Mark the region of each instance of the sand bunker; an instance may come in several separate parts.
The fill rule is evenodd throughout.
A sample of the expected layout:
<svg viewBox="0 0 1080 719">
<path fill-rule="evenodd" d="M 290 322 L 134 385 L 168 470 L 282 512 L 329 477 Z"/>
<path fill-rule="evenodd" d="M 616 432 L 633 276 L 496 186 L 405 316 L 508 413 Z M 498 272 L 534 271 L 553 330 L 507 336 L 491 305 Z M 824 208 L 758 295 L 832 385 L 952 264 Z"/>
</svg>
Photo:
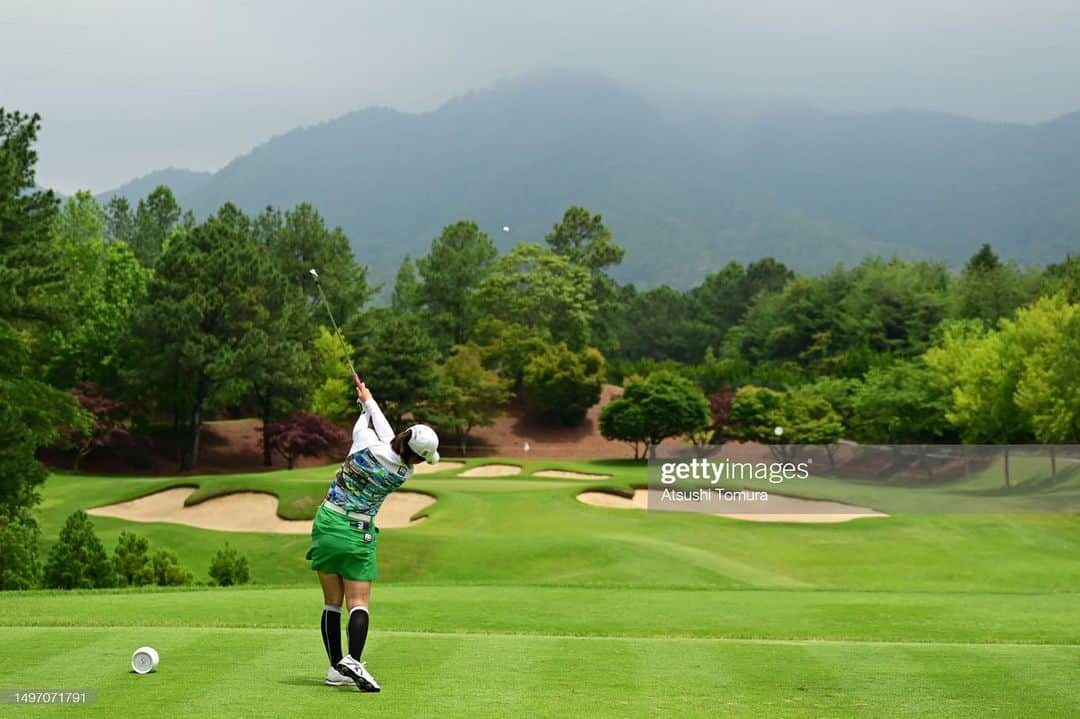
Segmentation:
<svg viewBox="0 0 1080 719">
<path fill-rule="evenodd" d="M 430 464 L 423 462 L 414 465 L 413 470 L 414 475 L 419 475 L 445 471 L 456 469 L 465 465 L 461 462 L 441 461 L 435 464 Z"/>
<path fill-rule="evenodd" d="M 838 523 L 860 518 L 889 516 L 874 510 L 836 502 L 804 499 L 769 493 L 766 511 L 740 512 L 736 510 L 712 513 L 717 516 L 749 521 L 803 523 Z M 632 499 L 608 493 L 590 491 L 578 493 L 577 500 L 593 506 L 620 509 L 648 509 L 649 490 L 636 489 Z M 731 505 L 747 504 L 752 500 L 741 502 L 732 500 Z"/>
<path fill-rule="evenodd" d="M 612 475 L 602 474 L 588 473 L 560 470 L 543 470 L 532 473 L 535 476 L 557 478 L 587 480 L 593 480 L 608 479 Z"/>
<path fill-rule="evenodd" d="M 461 477 L 500 477 L 516 475 L 521 473 L 521 467 L 516 465 L 496 464 L 491 464 L 474 467 L 458 475 Z"/>
<path fill-rule="evenodd" d="M 138 522 L 166 522 L 226 532 L 257 532 L 295 534 L 309 534 L 311 529 L 311 520 L 286 520 L 277 516 L 278 498 L 272 494 L 256 492 L 240 492 L 213 498 L 191 506 L 185 506 L 184 502 L 195 490 L 190 487 L 170 489 L 129 501 L 87 510 L 90 515 L 111 517 Z M 396 492 L 387 497 L 378 514 L 376 523 L 379 528 L 407 527 L 419 523 L 423 518 L 414 521 L 409 518 L 434 503 L 434 497 L 414 492 Z"/>
</svg>

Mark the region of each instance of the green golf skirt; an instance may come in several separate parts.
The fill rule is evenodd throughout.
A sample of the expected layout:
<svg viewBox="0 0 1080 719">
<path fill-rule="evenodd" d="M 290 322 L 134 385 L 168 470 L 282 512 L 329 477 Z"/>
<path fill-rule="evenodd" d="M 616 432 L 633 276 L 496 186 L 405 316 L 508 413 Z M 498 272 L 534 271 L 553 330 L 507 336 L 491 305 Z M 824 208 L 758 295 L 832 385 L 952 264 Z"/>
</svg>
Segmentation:
<svg viewBox="0 0 1080 719">
<path fill-rule="evenodd" d="M 311 535 L 313 541 L 305 557 L 311 562 L 311 569 L 340 576 L 351 581 L 374 581 L 377 577 L 376 549 L 378 529 L 369 523 L 359 522 L 320 506 L 313 523 Z"/>
</svg>

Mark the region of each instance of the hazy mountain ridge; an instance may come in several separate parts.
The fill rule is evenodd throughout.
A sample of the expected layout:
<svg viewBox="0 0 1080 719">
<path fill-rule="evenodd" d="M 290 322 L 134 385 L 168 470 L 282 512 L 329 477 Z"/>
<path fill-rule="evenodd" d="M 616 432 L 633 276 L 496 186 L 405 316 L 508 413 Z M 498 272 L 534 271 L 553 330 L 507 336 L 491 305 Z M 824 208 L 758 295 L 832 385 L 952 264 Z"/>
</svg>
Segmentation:
<svg viewBox="0 0 1080 719">
<path fill-rule="evenodd" d="M 346 231 L 360 260 L 372 267 L 375 277 L 388 281 L 405 253 L 422 254 L 443 226 L 460 218 L 475 218 L 503 249 L 520 240 L 540 240 L 569 204 L 578 203 L 603 214 L 628 254 L 617 276 L 646 286 L 664 282 L 686 287 L 729 260 L 773 255 L 801 270 L 819 270 L 871 254 L 927 256 L 958 264 L 987 240 L 1004 255 L 1032 263 L 1055 261 L 1080 247 L 1080 126 L 1080 113 L 1035 126 L 984 122 L 929 112 L 829 113 L 802 106 L 785 106 L 748 114 L 656 103 L 599 77 L 543 72 L 469 93 L 429 113 L 412 114 L 381 108 L 361 110 L 275 137 L 208 177 L 193 173 L 172 185 L 182 203 L 204 216 L 229 199 L 250 212 L 308 201 Z M 142 178 L 117 191 L 144 184 Z"/>
</svg>

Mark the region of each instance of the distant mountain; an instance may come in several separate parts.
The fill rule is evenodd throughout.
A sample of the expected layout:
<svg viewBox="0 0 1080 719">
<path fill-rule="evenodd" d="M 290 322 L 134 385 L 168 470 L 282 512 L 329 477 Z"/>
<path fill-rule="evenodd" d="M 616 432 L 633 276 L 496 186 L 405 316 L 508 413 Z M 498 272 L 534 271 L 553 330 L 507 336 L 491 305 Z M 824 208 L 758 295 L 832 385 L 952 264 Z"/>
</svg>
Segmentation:
<svg viewBox="0 0 1080 719">
<path fill-rule="evenodd" d="M 423 115 L 373 107 L 275 137 L 211 176 L 186 172 L 170 183 L 183 203 L 203 217 L 230 199 L 250 212 L 308 201 L 348 234 L 360 261 L 372 267 L 376 279 L 389 280 L 404 254 L 422 255 L 443 226 L 461 218 L 475 219 L 503 249 L 521 240 L 539 241 L 570 203 L 601 213 L 628 254 L 615 275 L 647 287 L 664 282 L 685 288 L 730 259 L 748 261 L 770 254 L 801 270 L 818 271 L 871 254 L 937 258 L 958 265 L 983 242 L 1025 263 L 1043 263 L 1080 250 L 1080 114 L 1037 126 L 997 124 L 925 112 L 838 114 L 795 105 L 754 108 L 650 100 L 602 78 L 566 73 L 535 73 L 465 95 Z M 145 195 L 158 180 L 153 174 L 119 189 Z"/>
<path fill-rule="evenodd" d="M 114 196 L 120 195 L 126 197 L 133 205 L 146 196 L 154 189 L 160 185 L 167 185 L 178 198 L 186 197 L 212 177 L 213 173 L 207 172 L 200 172 L 171 167 L 166 169 L 155 171 L 131 181 L 117 188 L 95 195 L 99 202 L 106 203 Z"/>
</svg>

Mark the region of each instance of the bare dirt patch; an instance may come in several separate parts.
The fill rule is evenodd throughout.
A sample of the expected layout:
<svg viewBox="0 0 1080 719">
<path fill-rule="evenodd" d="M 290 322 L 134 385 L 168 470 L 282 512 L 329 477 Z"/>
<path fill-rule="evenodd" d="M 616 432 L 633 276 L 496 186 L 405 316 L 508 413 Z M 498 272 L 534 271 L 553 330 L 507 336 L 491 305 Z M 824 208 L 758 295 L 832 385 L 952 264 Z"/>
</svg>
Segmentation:
<svg viewBox="0 0 1080 719">
<path fill-rule="evenodd" d="M 191 506 L 185 506 L 184 502 L 195 490 L 190 487 L 169 489 L 129 501 L 87 510 L 90 515 L 111 517 L 137 522 L 166 522 L 219 531 L 234 532 L 258 532 L 292 534 L 308 534 L 311 530 L 311 520 L 286 520 L 277 515 L 278 499 L 275 495 L 258 492 L 239 492 L 212 498 Z M 411 520 L 412 516 L 433 504 L 436 500 L 429 495 L 413 492 L 397 492 L 387 497 L 376 519 L 376 524 L 381 528 L 396 528 L 412 526 L 424 519 Z"/>
<path fill-rule="evenodd" d="M 592 480 L 609 479 L 611 475 L 604 474 L 586 473 L 562 470 L 542 470 L 533 473 L 533 476 L 556 478 L 584 480 Z"/>
<path fill-rule="evenodd" d="M 811 500 L 774 494 L 769 494 L 768 511 L 740 512 L 736 511 L 712 513 L 713 515 L 748 521 L 802 523 L 839 523 L 861 518 L 889 516 L 874 510 L 831 501 Z M 577 500 L 592 506 L 617 509 L 648 509 L 649 490 L 636 489 L 632 499 L 605 492 L 586 491 L 577 495 Z"/>
</svg>

